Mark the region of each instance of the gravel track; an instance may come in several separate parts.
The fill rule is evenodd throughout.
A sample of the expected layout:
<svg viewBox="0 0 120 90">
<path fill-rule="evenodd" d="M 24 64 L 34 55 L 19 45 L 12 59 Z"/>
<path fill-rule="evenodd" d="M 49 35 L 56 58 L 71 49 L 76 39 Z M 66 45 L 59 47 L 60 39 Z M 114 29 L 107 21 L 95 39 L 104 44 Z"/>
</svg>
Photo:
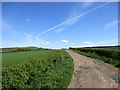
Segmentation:
<svg viewBox="0 0 120 90">
<path fill-rule="evenodd" d="M 118 83 L 120 83 L 120 80 L 118 80 L 118 69 L 110 65 L 98 60 L 84 56 L 72 51 L 68 50 L 65 51 L 73 58 L 74 64 L 74 73 L 70 83 L 68 87 L 69 88 L 118 88 Z"/>
</svg>

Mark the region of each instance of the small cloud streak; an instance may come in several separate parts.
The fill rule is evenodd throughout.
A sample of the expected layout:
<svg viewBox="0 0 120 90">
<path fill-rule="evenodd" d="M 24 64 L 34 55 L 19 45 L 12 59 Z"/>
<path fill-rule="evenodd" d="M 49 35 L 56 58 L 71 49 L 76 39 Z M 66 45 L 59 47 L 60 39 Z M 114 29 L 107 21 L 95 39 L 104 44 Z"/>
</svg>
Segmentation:
<svg viewBox="0 0 120 90">
<path fill-rule="evenodd" d="M 50 44 L 50 42 L 46 42 L 46 44 Z"/>
<path fill-rule="evenodd" d="M 91 44 L 92 42 L 85 41 L 84 43 L 87 44 Z"/>
<path fill-rule="evenodd" d="M 116 20 L 113 21 L 109 23 L 104 26 L 104 29 L 108 29 L 112 28 L 120 22 L 120 21 Z"/>
<path fill-rule="evenodd" d="M 72 45 L 77 43 L 71 43 Z"/>
<path fill-rule="evenodd" d="M 79 18 L 94 11 L 102 7 L 103 7 L 108 4 L 112 2 L 108 2 L 106 3 L 101 5 L 97 7 L 87 11 L 81 14 L 67 20 L 55 26 L 44 31 L 36 35 L 36 40 L 40 41 L 39 40 L 39 37 L 48 32 L 61 26 L 69 23 L 73 21 L 76 21 L 74 23 L 79 20 Z M 77 21 L 77 19 L 78 19 L 78 20 Z"/>
<path fill-rule="evenodd" d="M 68 40 L 61 40 L 63 41 L 61 42 L 68 43 Z"/>
<path fill-rule="evenodd" d="M 91 0 L 91 2 L 84 2 L 83 7 L 83 8 L 90 7 L 93 3 L 97 1 L 98 0 Z"/>
<path fill-rule="evenodd" d="M 24 19 L 28 22 L 31 20 L 28 18 Z"/>
<path fill-rule="evenodd" d="M 26 38 L 27 41 L 31 41 L 32 39 L 32 35 L 30 34 L 26 34 L 25 40 Z"/>
<path fill-rule="evenodd" d="M 101 46 L 113 46 L 118 45 L 118 40 L 116 39 L 113 39 L 109 40 L 101 41 L 89 44 L 85 45 L 77 46 L 70 46 L 73 47 L 88 47 Z"/>
<path fill-rule="evenodd" d="M 59 33 L 65 30 L 65 28 L 61 28 L 59 29 L 58 29 L 54 32 Z"/>
</svg>

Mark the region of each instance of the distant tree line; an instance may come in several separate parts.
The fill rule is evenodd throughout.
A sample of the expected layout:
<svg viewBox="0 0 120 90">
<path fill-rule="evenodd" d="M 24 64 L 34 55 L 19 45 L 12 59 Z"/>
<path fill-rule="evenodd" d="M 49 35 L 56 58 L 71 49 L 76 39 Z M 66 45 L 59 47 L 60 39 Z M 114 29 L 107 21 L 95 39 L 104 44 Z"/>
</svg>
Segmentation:
<svg viewBox="0 0 120 90">
<path fill-rule="evenodd" d="M 39 48 L 35 47 L 37 48 L 2 48 L 2 53 L 10 53 L 15 52 L 28 51 L 36 51 L 41 50 L 44 48 Z M 43 49 L 45 50 L 49 50 L 50 49 Z"/>
</svg>

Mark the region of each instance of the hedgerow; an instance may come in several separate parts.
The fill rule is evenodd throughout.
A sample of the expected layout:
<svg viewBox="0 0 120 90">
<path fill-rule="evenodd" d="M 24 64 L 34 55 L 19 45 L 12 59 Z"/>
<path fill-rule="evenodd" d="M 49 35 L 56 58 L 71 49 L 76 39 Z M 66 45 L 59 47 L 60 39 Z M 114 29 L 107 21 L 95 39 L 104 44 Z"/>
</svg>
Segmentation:
<svg viewBox="0 0 120 90">
<path fill-rule="evenodd" d="M 4 67 L 2 71 L 2 87 L 3 89 L 10 88 L 67 88 L 68 85 L 71 79 L 73 71 L 73 63 L 72 59 L 64 50 L 60 50 L 49 56 L 45 58 L 34 58 L 21 64 L 13 65 L 15 66 Z"/>
<path fill-rule="evenodd" d="M 119 62 L 120 58 L 120 51 L 118 50 L 113 50 L 105 49 L 101 49 L 87 48 L 69 48 L 81 54 L 85 55 L 89 57 L 95 58 L 103 61 L 107 63 L 111 64 L 116 67 L 120 68 L 120 60 Z"/>
</svg>

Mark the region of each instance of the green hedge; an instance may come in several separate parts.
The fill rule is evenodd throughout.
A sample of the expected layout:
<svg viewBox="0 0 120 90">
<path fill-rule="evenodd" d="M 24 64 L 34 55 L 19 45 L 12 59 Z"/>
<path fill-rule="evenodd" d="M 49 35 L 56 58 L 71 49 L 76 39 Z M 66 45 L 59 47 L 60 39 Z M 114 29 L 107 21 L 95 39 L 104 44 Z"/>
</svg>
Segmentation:
<svg viewBox="0 0 120 90">
<path fill-rule="evenodd" d="M 120 51 L 118 50 L 113 50 L 107 49 L 109 50 L 105 49 L 101 49 L 87 48 L 69 48 L 75 51 L 78 51 L 78 53 L 88 56 L 94 58 L 102 60 L 106 62 L 107 63 L 114 65 L 116 67 L 120 68 Z"/>
<path fill-rule="evenodd" d="M 8 67 L 3 68 L 2 73 L 2 88 L 67 88 L 68 85 L 71 79 L 73 71 L 73 63 L 72 58 L 63 50 L 61 50 L 54 53 L 54 54 L 45 58 L 37 59 L 39 58 L 34 58 L 21 64 L 16 65 Z"/>
<path fill-rule="evenodd" d="M 110 58 L 116 60 L 120 60 L 120 51 L 118 50 L 113 50 L 101 49 L 87 48 L 73 48 L 73 50 L 78 50 L 82 52 L 89 53 L 87 52 L 92 53 L 94 53 L 100 56 L 105 56 L 103 57 Z"/>
</svg>

